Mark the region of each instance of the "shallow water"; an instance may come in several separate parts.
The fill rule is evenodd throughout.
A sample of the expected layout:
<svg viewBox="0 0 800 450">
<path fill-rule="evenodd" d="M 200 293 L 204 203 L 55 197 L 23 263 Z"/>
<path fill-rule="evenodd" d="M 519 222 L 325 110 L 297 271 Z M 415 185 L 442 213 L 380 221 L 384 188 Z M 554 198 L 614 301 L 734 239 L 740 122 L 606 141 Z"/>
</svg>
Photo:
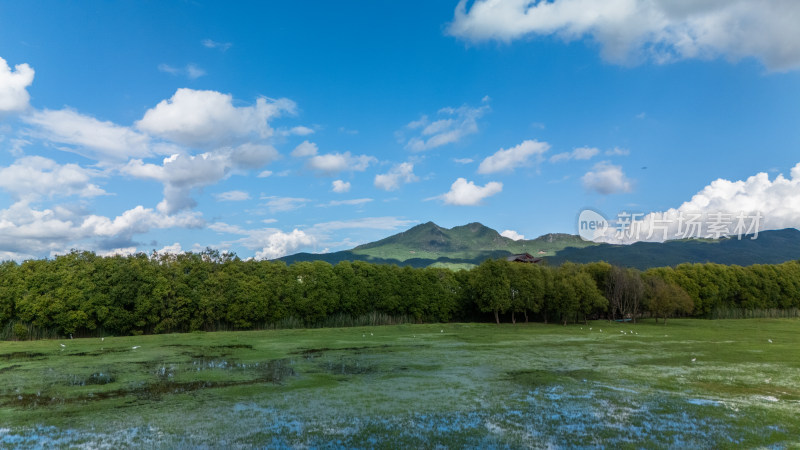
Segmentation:
<svg viewBox="0 0 800 450">
<path fill-rule="evenodd" d="M 236 338 L 253 344 L 224 343 L 225 334 L 214 335 L 215 345 L 202 346 L 202 336 L 158 346 L 126 343 L 113 348 L 79 348 L 77 342 L 64 352 L 7 352 L 0 356 L 0 412 L 8 423 L 0 423 L 0 447 L 265 447 L 317 447 L 368 448 L 386 444 L 396 447 L 445 447 L 530 448 L 647 446 L 685 448 L 771 445 L 780 448 L 798 443 L 796 418 L 800 412 L 795 383 L 800 370 L 777 359 L 744 363 L 733 353 L 731 362 L 712 363 L 707 354 L 700 364 L 691 364 L 683 343 L 659 343 L 652 336 L 611 336 L 601 339 L 575 331 L 548 328 L 529 339 L 519 338 L 516 330 L 508 330 L 508 344 L 492 342 L 494 328 L 479 336 L 470 329 L 459 335 L 435 332 L 422 336 L 423 327 L 397 328 L 397 336 L 381 341 L 359 330 L 323 332 L 337 336 L 273 351 L 258 333 Z M 388 328 L 375 328 L 376 336 Z"/>
</svg>

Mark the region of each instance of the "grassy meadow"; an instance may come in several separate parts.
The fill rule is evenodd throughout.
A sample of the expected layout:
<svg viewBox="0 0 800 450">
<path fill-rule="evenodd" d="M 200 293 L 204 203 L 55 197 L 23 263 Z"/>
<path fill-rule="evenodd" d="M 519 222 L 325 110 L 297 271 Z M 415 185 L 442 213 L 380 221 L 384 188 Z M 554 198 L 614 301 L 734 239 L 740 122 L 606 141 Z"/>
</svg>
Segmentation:
<svg viewBox="0 0 800 450">
<path fill-rule="evenodd" d="M 249 448 L 254 446 L 431 447 L 440 446 L 523 447 L 602 446 L 627 447 L 800 447 L 800 321 L 790 319 L 706 320 L 670 320 L 666 326 L 649 321 L 634 325 L 598 321 L 585 325 L 531 325 L 449 324 L 181 334 L 0 343 L 0 447 L 98 446 L 115 448 L 144 446 Z"/>
</svg>

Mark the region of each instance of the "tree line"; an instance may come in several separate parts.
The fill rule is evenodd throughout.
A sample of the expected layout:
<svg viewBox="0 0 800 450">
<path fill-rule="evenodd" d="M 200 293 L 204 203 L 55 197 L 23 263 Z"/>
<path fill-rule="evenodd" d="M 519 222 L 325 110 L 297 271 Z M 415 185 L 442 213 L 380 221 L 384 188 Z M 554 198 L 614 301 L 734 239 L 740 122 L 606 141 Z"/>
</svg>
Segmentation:
<svg viewBox="0 0 800 450">
<path fill-rule="evenodd" d="M 418 268 L 345 261 L 332 265 L 325 262 L 301 262 L 290 265 L 281 262 L 242 260 L 234 255 L 208 250 L 200 253 L 135 255 L 106 257 L 75 251 L 52 259 L 0 263 L 0 329 L 4 338 L 32 338 L 31 330 L 48 330 L 51 335 L 66 336 L 125 335 L 227 329 L 248 329 L 287 326 L 318 326 L 332 323 L 331 318 L 359 318 L 377 314 L 415 323 L 483 320 L 502 321 L 583 322 L 591 319 L 634 320 L 647 316 L 663 320 L 676 316 L 709 317 L 717 308 L 760 309 L 788 309 L 800 307 L 800 262 L 794 261 L 778 265 L 730 266 L 715 264 L 689 264 L 641 271 L 612 266 L 603 262 L 584 264 L 565 263 L 557 267 L 489 259 L 475 268 L 456 272 L 440 268 Z"/>
</svg>

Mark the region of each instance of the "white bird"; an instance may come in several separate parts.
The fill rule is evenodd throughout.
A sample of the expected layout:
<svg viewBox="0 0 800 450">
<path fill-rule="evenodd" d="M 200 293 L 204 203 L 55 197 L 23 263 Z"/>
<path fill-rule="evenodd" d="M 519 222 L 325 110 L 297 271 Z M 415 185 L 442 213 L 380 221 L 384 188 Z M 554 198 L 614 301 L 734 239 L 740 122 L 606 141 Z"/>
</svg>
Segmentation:
<svg viewBox="0 0 800 450">
<path fill-rule="evenodd" d="M 770 339 L 768 339 L 768 342 L 770 343 L 774 342 Z"/>
<path fill-rule="evenodd" d="M 602 332 L 602 329 L 599 329 L 599 332 Z"/>
<path fill-rule="evenodd" d="M 692 360 L 690 361 L 695 362 L 696 360 L 696 358 L 692 358 Z"/>
<path fill-rule="evenodd" d="M 443 329 L 442 330 L 441 328 L 440 333 L 443 333 Z"/>
<path fill-rule="evenodd" d="M 104 341 L 104 337 L 101 337 L 101 342 Z"/>
<path fill-rule="evenodd" d="M 592 327 L 590 327 L 589 329 L 591 332 L 592 328 Z"/>
<path fill-rule="evenodd" d="M 373 336 L 375 335 L 371 332 L 370 335 Z"/>
<path fill-rule="evenodd" d="M 132 349 L 135 350 L 141 347 L 139 346 L 133 346 Z"/>
<path fill-rule="evenodd" d="M 63 348 L 67 347 L 63 344 L 58 344 Z"/>
</svg>

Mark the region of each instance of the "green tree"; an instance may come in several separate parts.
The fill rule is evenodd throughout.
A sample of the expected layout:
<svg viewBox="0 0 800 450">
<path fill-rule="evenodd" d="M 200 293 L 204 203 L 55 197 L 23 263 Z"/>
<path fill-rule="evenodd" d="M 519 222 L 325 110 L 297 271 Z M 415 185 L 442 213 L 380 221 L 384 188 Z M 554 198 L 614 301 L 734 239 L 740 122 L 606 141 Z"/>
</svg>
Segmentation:
<svg viewBox="0 0 800 450">
<path fill-rule="evenodd" d="M 511 307 L 510 282 L 508 274 L 508 267 L 509 263 L 503 261 L 488 259 L 473 270 L 472 283 L 472 288 L 476 295 L 477 305 L 482 312 L 493 312 L 497 324 L 499 325 L 499 314 L 504 313 Z"/>
<path fill-rule="evenodd" d="M 677 314 L 688 314 L 692 312 L 694 304 L 689 295 L 679 286 L 675 284 L 669 283 L 656 276 L 650 276 L 646 278 L 646 297 L 645 302 L 647 307 L 651 314 L 655 317 L 657 323 L 659 317 L 663 318 L 664 324 L 666 325 L 667 318 L 675 316 Z"/>
</svg>

